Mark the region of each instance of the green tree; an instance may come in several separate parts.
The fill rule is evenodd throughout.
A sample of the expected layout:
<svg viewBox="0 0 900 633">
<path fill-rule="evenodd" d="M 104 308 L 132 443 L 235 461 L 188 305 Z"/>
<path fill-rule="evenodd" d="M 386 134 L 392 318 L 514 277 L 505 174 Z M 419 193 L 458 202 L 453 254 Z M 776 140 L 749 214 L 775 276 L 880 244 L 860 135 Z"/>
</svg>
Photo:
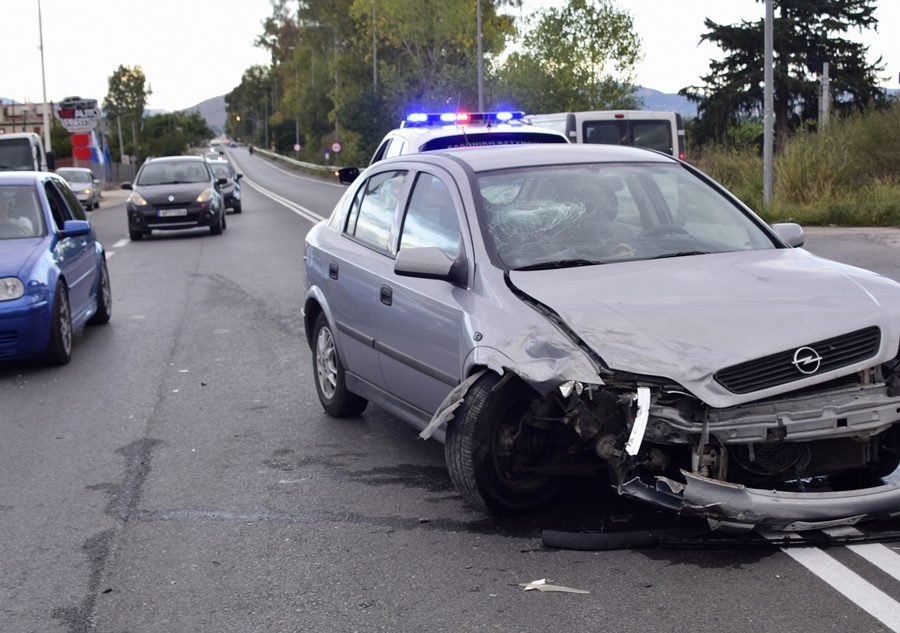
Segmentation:
<svg viewBox="0 0 900 633">
<path fill-rule="evenodd" d="M 517 103 L 519 108 L 531 112 L 570 111 L 606 109 L 635 109 L 641 106 L 634 83 L 635 66 L 641 59 L 640 44 L 630 14 L 617 8 L 611 0 L 570 0 L 564 7 L 542 9 L 526 22 L 521 51 L 513 53 L 496 70 L 496 99 Z"/>
<path fill-rule="evenodd" d="M 142 137 L 148 155 L 157 156 L 180 155 L 190 148 L 198 146 L 206 142 L 213 134 L 206 121 L 197 111 L 188 113 L 180 112 L 153 115 L 145 119 Z"/>
<path fill-rule="evenodd" d="M 142 119 L 144 109 L 148 99 L 152 92 L 141 66 L 130 67 L 122 65 L 108 78 L 108 92 L 103 104 L 108 114 L 116 117 L 130 119 L 135 156 L 138 163 L 140 163 L 140 151 L 138 135 L 138 124 Z"/>
<path fill-rule="evenodd" d="M 819 72 L 823 61 L 829 61 L 830 92 L 834 111 L 839 115 L 886 104 L 886 96 L 878 87 L 878 73 L 884 70 L 880 59 L 871 65 L 866 63 L 867 46 L 843 38 L 850 30 L 877 29 L 874 0 L 774 0 L 776 15 L 773 23 L 774 75 L 774 110 L 778 135 L 785 136 L 806 121 L 815 120 L 818 109 Z M 702 78 L 706 86 L 684 88 L 679 92 L 698 103 L 699 120 L 692 142 L 727 141 L 730 128 L 745 120 L 759 117 L 763 109 L 764 91 L 764 20 L 734 25 L 721 25 L 707 19 L 704 24 L 708 30 L 700 39 L 714 43 L 726 53 L 725 59 L 711 63 L 709 75 Z"/>
</svg>

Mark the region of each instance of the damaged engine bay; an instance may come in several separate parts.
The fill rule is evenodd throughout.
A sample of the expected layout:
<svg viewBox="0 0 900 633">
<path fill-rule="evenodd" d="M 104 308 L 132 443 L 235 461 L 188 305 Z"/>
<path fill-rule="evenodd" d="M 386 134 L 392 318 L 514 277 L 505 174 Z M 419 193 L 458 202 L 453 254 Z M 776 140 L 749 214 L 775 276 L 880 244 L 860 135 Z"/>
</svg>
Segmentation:
<svg viewBox="0 0 900 633">
<path fill-rule="evenodd" d="M 685 515 L 706 518 L 713 529 L 741 532 L 757 528 L 798 531 L 876 518 L 886 520 L 900 516 L 900 487 L 880 481 L 900 466 L 900 378 L 897 361 L 868 369 L 811 393 L 801 391 L 723 409 L 711 408 L 675 385 L 643 383 L 633 377 L 612 375 L 604 386 L 568 382 L 544 398 L 534 400 L 519 423 L 500 426 L 499 446 L 504 468 L 514 477 L 527 472 L 547 475 L 576 474 L 605 469 L 617 492 Z M 881 495 L 883 500 L 872 504 L 872 498 Z M 860 492 L 864 500 L 853 501 Z"/>
</svg>

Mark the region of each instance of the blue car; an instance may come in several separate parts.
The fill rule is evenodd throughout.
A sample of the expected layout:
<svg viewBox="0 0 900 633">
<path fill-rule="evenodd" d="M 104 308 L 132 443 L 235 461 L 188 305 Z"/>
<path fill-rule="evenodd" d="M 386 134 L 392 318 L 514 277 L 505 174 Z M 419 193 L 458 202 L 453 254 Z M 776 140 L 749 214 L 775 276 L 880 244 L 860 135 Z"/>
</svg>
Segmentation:
<svg viewBox="0 0 900 633">
<path fill-rule="evenodd" d="M 73 333 L 86 324 L 105 324 L 110 320 L 112 305 L 110 283 L 104 248 L 97 239 L 81 204 L 61 177 L 48 172 L 0 172 L 0 360 L 34 357 L 45 364 L 60 365 L 68 363 L 71 357 Z"/>
</svg>

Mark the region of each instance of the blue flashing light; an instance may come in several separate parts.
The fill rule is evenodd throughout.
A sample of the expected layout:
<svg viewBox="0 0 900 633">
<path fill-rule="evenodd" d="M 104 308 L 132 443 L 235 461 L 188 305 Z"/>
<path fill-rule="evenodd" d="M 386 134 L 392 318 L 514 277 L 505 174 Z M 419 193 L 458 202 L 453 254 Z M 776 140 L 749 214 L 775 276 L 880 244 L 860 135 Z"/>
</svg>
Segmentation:
<svg viewBox="0 0 900 633">
<path fill-rule="evenodd" d="M 524 112 L 518 111 L 500 111 L 498 112 L 474 112 L 410 113 L 402 125 L 406 126 L 453 125 L 466 126 L 472 123 L 489 125 L 493 122 L 500 123 L 506 123 L 524 118 Z"/>
</svg>

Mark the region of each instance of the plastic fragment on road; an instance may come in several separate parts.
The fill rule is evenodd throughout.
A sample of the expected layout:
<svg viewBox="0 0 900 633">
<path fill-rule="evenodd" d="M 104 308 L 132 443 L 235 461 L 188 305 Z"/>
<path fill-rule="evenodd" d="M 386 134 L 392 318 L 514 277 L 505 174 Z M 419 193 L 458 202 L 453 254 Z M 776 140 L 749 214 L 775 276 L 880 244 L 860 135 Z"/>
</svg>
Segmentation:
<svg viewBox="0 0 900 633">
<path fill-rule="evenodd" d="M 527 583 L 520 583 L 519 586 L 524 587 L 525 591 L 535 590 L 536 589 L 542 592 L 558 592 L 582 594 L 589 594 L 590 591 L 578 589 L 552 584 L 547 584 L 547 579 L 541 579 Z"/>
</svg>

